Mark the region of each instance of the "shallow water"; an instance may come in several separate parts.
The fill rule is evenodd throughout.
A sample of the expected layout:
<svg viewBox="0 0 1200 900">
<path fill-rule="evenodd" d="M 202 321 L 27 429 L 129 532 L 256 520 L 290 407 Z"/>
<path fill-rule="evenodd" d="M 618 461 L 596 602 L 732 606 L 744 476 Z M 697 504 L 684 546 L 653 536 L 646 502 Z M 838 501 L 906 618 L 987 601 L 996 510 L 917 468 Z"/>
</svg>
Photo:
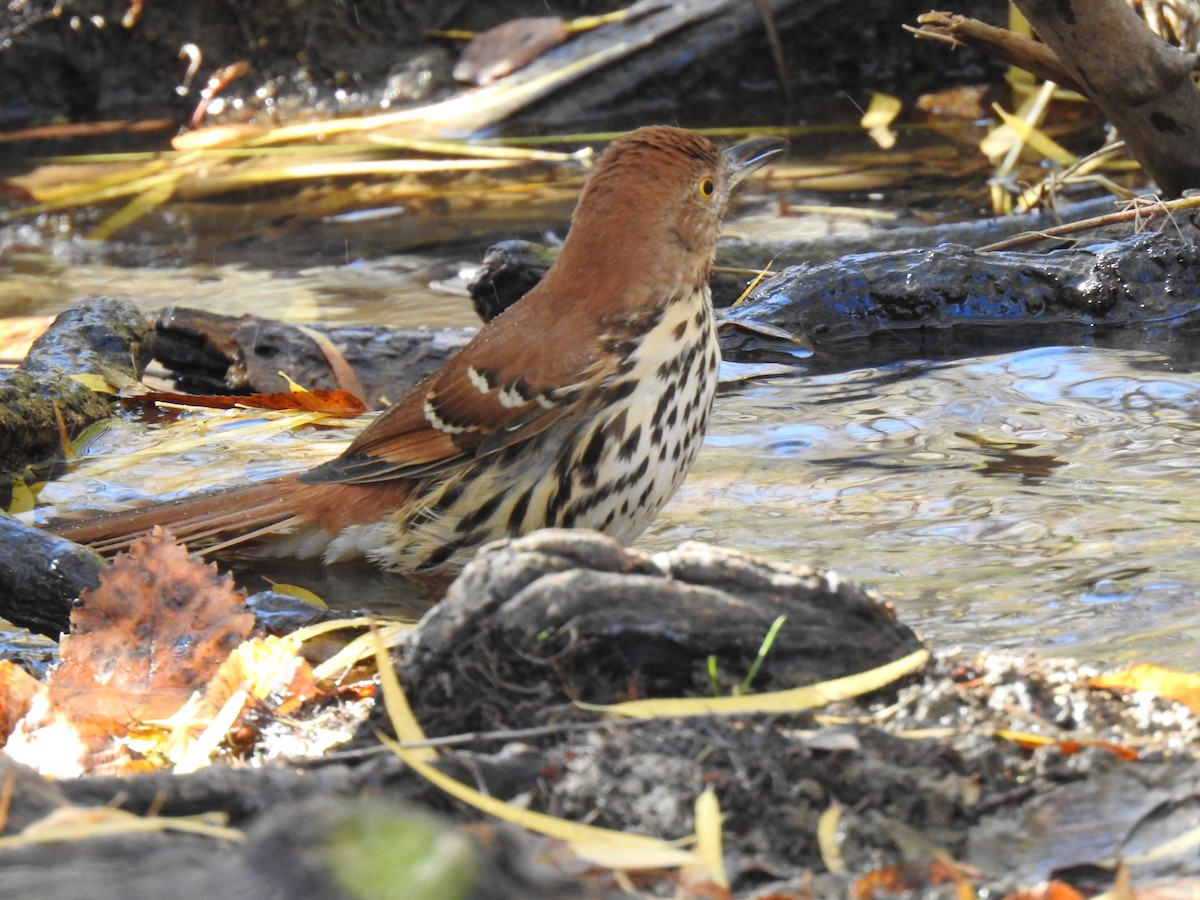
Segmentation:
<svg viewBox="0 0 1200 900">
<path fill-rule="evenodd" d="M 1200 375 L 1173 373 L 1164 358 L 1152 353 L 1053 347 L 951 362 L 913 363 L 813 377 L 784 377 L 736 388 L 721 396 L 705 450 L 687 484 L 644 540 L 661 547 L 688 536 L 756 551 L 770 557 L 825 566 L 878 589 L 895 603 L 903 619 L 940 645 L 1041 650 L 1103 661 L 1152 660 L 1193 668 L 1200 664 L 1200 616 L 1193 607 L 1200 582 L 1200 556 L 1194 549 L 1195 523 L 1200 516 L 1200 482 L 1190 475 L 1200 452 L 1196 410 L 1200 397 Z"/>
<path fill-rule="evenodd" d="M 704 452 L 687 484 L 640 543 L 660 549 L 692 537 L 796 562 L 824 565 L 881 591 L 935 645 L 1042 650 L 1102 661 L 1148 660 L 1185 667 L 1199 666 L 1200 617 L 1190 609 L 1200 580 L 1200 555 L 1192 551 L 1193 522 L 1200 517 L 1200 483 L 1189 474 L 1200 449 L 1195 413 L 1200 375 L 1172 371 L 1172 363 L 1155 353 L 1087 348 L 1048 348 L 951 362 L 913 362 L 825 375 L 789 375 L 726 387 L 721 394 Z M 68 260 L 34 250 L 0 255 L 0 309 L 7 316 L 51 311 L 91 292 L 130 297 L 147 310 L 174 303 L 308 321 L 462 324 L 473 320 L 456 272 L 476 262 L 483 247 L 449 252 L 441 258 L 398 256 L 358 262 L 349 256 L 277 272 L 240 265 L 139 266 Z M 201 449 L 184 460 L 185 478 L 205 469 L 224 479 L 235 465 L 225 455 L 206 460 Z"/>
</svg>

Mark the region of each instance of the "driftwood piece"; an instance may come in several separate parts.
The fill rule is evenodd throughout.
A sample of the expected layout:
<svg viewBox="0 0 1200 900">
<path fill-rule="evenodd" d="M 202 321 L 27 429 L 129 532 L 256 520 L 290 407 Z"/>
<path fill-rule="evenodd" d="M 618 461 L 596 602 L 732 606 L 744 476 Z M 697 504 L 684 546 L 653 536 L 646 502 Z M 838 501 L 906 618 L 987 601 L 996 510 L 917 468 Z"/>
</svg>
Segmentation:
<svg viewBox="0 0 1200 900">
<path fill-rule="evenodd" d="M 130 303 L 100 296 L 81 301 L 59 315 L 49 329 L 35 343 L 17 371 L 0 372 L 0 480 L 5 483 L 4 494 L 12 475 L 32 463 L 50 461 L 61 453 L 60 418 L 68 434 L 75 435 L 86 426 L 111 414 L 110 400 L 73 380 L 70 376 L 86 374 L 102 376 L 115 387 L 137 379 L 148 360 L 146 348 L 147 322 Z M 8 501 L 0 497 L 0 507 Z"/>
<path fill-rule="evenodd" d="M 755 683 L 757 689 L 783 688 L 847 675 L 894 660 L 921 647 L 920 640 L 875 597 L 828 572 L 766 561 L 708 545 L 690 544 L 653 556 L 589 531 L 547 530 L 485 547 L 451 587 L 445 599 L 423 618 L 401 661 L 415 710 L 430 734 L 527 725 L 546 717 L 572 717 L 571 699 L 613 703 L 634 688 L 639 696 L 679 696 L 710 691 L 705 661 L 715 655 L 724 677 L 739 680 L 746 674 L 776 617 L 787 616 Z"/>
<path fill-rule="evenodd" d="M 956 45 L 961 44 L 1003 60 L 1042 79 L 1055 82 L 1063 87 L 1082 93 L 1082 90 L 1051 49 L 1043 43 L 1008 29 L 998 27 L 967 16 L 932 11 L 917 17 L 918 29 L 906 28 L 919 37 L 932 37 Z"/>
</svg>

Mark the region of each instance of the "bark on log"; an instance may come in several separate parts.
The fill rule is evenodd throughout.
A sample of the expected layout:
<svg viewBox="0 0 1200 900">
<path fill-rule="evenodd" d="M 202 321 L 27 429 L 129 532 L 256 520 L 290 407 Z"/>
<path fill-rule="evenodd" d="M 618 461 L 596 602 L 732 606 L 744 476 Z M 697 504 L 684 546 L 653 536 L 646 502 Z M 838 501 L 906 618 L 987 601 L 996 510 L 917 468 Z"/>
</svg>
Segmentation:
<svg viewBox="0 0 1200 900">
<path fill-rule="evenodd" d="M 1130 151 L 1166 195 L 1177 198 L 1187 189 L 1200 187 L 1200 94 L 1191 78 L 1196 68 L 1196 57 L 1157 38 L 1124 0 L 1013 0 L 1015 4 L 1057 56 L 1089 99 L 1097 105 L 1122 136 Z"/>
</svg>

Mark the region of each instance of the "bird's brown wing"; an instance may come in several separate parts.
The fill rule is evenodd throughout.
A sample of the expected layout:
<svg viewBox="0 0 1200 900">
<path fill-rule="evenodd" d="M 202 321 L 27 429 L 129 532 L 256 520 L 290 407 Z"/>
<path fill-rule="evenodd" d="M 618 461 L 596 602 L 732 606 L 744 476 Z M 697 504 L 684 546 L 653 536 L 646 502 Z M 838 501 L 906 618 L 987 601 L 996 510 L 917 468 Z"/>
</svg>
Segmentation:
<svg viewBox="0 0 1200 900">
<path fill-rule="evenodd" d="M 536 333 L 525 324 L 528 297 L 497 320 L 438 373 L 428 379 L 381 416 L 338 457 L 304 474 L 301 480 L 311 483 L 367 483 L 422 477 L 441 472 L 531 438 L 568 415 L 586 414 L 586 397 L 607 378 L 614 361 L 600 351 L 596 341 L 575 332 L 565 344 L 569 321 Z M 546 341 L 559 348 L 555 354 L 546 354 Z"/>
</svg>

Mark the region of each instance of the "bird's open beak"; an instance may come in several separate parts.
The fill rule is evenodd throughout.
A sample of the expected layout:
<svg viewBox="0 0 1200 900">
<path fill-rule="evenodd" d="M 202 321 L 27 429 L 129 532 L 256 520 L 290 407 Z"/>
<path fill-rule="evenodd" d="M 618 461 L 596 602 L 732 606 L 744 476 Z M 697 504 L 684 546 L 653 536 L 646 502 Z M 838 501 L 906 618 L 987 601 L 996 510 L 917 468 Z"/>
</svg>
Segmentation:
<svg viewBox="0 0 1200 900">
<path fill-rule="evenodd" d="M 766 136 L 753 138 L 734 145 L 724 150 L 722 154 L 730 168 L 731 184 L 736 184 L 752 173 L 784 153 L 789 146 L 787 141 L 777 137 Z"/>
</svg>

